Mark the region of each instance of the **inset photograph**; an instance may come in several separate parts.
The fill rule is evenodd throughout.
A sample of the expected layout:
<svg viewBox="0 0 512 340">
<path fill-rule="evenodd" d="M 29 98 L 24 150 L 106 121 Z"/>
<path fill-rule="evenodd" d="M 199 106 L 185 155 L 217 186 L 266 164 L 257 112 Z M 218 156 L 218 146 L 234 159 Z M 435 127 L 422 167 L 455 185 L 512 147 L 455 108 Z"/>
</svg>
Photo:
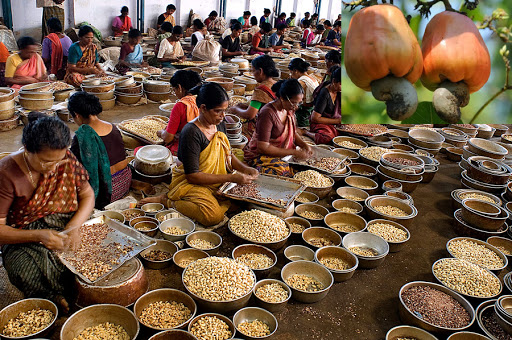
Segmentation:
<svg viewBox="0 0 512 340">
<path fill-rule="evenodd" d="M 356 0 L 343 2 L 342 29 L 343 54 L 342 77 L 342 122 L 347 124 L 376 123 L 435 124 L 458 123 L 512 123 L 512 82 L 510 75 L 512 29 L 512 2 L 501 0 L 478 1 L 474 0 Z"/>
</svg>

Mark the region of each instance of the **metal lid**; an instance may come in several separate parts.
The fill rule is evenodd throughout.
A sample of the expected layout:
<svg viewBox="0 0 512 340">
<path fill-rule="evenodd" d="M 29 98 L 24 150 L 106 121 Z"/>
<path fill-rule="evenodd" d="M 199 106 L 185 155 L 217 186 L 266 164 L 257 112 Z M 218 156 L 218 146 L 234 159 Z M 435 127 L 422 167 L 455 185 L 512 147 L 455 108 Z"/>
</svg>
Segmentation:
<svg viewBox="0 0 512 340">
<path fill-rule="evenodd" d="M 163 146 L 159 145 L 148 145 L 139 149 L 136 154 L 136 158 L 140 161 L 152 164 L 161 163 L 159 162 L 167 161 L 171 156 L 169 149 Z"/>
</svg>

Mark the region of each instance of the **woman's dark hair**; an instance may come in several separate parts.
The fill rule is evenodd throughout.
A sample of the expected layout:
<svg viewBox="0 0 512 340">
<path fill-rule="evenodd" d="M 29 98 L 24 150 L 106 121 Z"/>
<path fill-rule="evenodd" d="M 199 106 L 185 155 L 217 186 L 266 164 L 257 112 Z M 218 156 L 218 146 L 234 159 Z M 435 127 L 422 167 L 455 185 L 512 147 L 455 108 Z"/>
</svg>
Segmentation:
<svg viewBox="0 0 512 340">
<path fill-rule="evenodd" d="M 238 22 L 236 23 L 234 23 L 231 28 L 232 31 L 242 30 L 242 25 Z"/>
<path fill-rule="evenodd" d="M 252 16 L 250 19 L 250 24 L 253 25 L 258 25 L 258 20 L 256 16 Z"/>
<path fill-rule="evenodd" d="M 47 20 L 47 25 L 49 29 L 55 32 L 62 32 L 62 30 L 63 30 L 61 21 L 57 18 L 55 17 L 53 17 Z"/>
<path fill-rule="evenodd" d="M 131 38 L 137 38 L 142 36 L 141 32 L 137 29 L 131 29 L 128 34 L 128 37 Z"/>
<path fill-rule="evenodd" d="M 121 13 L 125 12 L 129 12 L 129 10 L 127 6 L 123 6 L 121 9 Z"/>
<path fill-rule="evenodd" d="M 329 20 L 325 20 L 323 24 L 325 27 L 331 27 L 332 25 L 330 21 Z"/>
<path fill-rule="evenodd" d="M 249 11 L 244 11 L 243 16 L 249 15 L 250 17 L 251 13 L 250 11 Z"/>
<path fill-rule="evenodd" d="M 164 22 L 160 27 L 162 31 L 168 32 L 172 32 L 173 29 L 173 25 L 169 22 Z"/>
<path fill-rule="evenodd" d="M 288 69 L 291 71 L 296 70 L 302 73 L 306 73 L 311 65 L 311 64 L 307 62 L 304 59 L 300 58 L 295 58 L 291 60 L 288 66 Z"/>
<path fill-rule="evenodd" d="M 283 12 L 279 15 L 279 19 L 280 18 L 286 17 L 286 13 L 284 12 Z"/>
<path fill-rule="evenodd" d="M 312 18 L 318 17 L 318 14 L 316 13 L 315 12 L 312 16 Z"/>
<path fill-rule="evenodd" d="M 333 26 L 334 27 L 341 27 L 341 21 L 336 21 Z"/>
<path fill-rule="evenodd" d="M 279 99 L 285 97 L 289 99 L 305 92 L 299 82 L 295 79 L 288 79 L 286 80 L 281 80 L 274 84 L 271 89 L 276 95 Z"/>
<path fill-rule="evenodd" d="M 304 20 L 303 22 L 303 26 L 305 27 L 309 27 L 311 24 L 311 20 Z"/>
<path fill-rule="evenodd" d="M 324 25 L 322 24 L 318 24 L 317 26 L 316 24 L 316 29 L 319 31 L 324 31 L 325 29 Z"/>
<path fill-rule="evenodd" d="M 28 117 L 29 123 L 24 127 L 22 137 L 22 143 L 27 151 L 31 153 L 38 153 L 44 149 L 57 150 L 67 149 L 71 143 L 71 137 L 69 128 L 63 121 L 56 117 L 50 117 L 42 113 L 33 111 L 29 113 Z"/>
<path fill-rule="evenodd" d="M 267 33 L 271 32 L 272 28 L 272 25 L 269 23 L 266 22 L 261 25 L 261 29 L 266 33 Z"/>
<path fill-rule="evenodd" d="M 328 52 L 327 53 L 325 56 L 325 60 L 328 61 L 329 61 L 335 64 L 341 64 L 341 53 L 338 51 L 336 50 L 332 50 Z"/>
<path fill-rule="evenodd" d="M 193 26 L 197 28 L 199 30 L 203 29 L 204 27 L 204 23 L 199 19 L 195 19 L 193 22 Z"/>
<path fill-rule="evenodd" d="M 175 26 L 174 26 L 172 30 L 172 34 L 177 35 L 182 35 L 183 33 L 183 28 L 181 26 L 177 25 Z"/>
<path fill-rule="evenodd" d="M 212 17 L 217 17 L 218 15 L 217 11 L 213 11 L 211 12 L 210 12 L 209 16 Z"/>
<path fill-rule="evenodd" d="M 305 16 L 309 16 L 310 14 L 310 12 L 305 12 L 304 14 Z"/>
<path fill-rule="evenodd" d="M 197 107 L 199 107 L 203 104 L 205 104 L 207 110 L 213 109 L 223 104 L 224 102 L 229 101 L 229 97 L 224 88 L 217 83 L 211 82 L 206 83 L 192 88 L 189 92 L 190 94 L 197 95 L 196 100 Z"/>
<path fill-rule="evenodd" d="M 176 7 L 172 4 L 168 4 L 170 5 L 167 5 L 166 9 L 169 10 L 176 10 Z"/>
<path fill-rule="evenodd" d="M 74 118 L 77 114 L 86 119 L 90 117 L 91 115 L 96 116 L 102 112 L 102 107 L 98 97 L 89 93 L 83 91 L 79 91 L 71 95 L 68 101 L 68 110 Z"/>
<path fill-rule="evenodd" d="M 288 25 L 282 23 L 278 24 L 276 28 L 277 28 L 278 32 L 280 30 L 284 30 L 288 27 L 286 26 Z"/>
<path fill-rule="evenodd" d="M 80 38 L 84 36 L 89 33 L 94 33 L 93 28 L 87 25 L 83 25 L 85 26 L 80 27 L 78 34 L 78 35 Z"/>
<path fill-rule="evenodd" d="M 251 63 L 254 68 L 259 70 L 259 69 L 263 70 L 263 73 L 268 77 L 278 77 L 279 73 L 272 58 L 270 56 L 266 55 L 261 55 L 253 60 Z"/>
<path fill-rule="evenodd" d="M 290 17 L 293 17 L 291 18 L 296 17 L 296 13 L 292 12 L 291 11 Z"/>
<path fill-rule="evenodd" d="M 270 9 L 266 8 L 264 10 L 264 14 L 270 14 L 271 13 Z"/>
<path fill-rule="evenodd" d="M 180 86 L 188 92 L 193 88 L 197 86 L 201 83 L 201 78 L 198 73 L 193 71 L 187 70 L 179 70 L 175 72 L 170 80 L 171 87 L 177 88 L 179 84 Z"/>
<path fill-rule="evenodd" d="M 37 45 L 37 44 L 34 38 L 27 36 L 23 36 L 25 37 L 21 37 L 17 42 L 17 43 L 19 50 L 22 50 L 31 45 Z"/>
<path fill-rule="evenodd" d="M 340 83 L 341 81 L 341 67 L 337 67 L 332 71 L 331 72 L 331 79 L 333 82 Z"/>
</svg>

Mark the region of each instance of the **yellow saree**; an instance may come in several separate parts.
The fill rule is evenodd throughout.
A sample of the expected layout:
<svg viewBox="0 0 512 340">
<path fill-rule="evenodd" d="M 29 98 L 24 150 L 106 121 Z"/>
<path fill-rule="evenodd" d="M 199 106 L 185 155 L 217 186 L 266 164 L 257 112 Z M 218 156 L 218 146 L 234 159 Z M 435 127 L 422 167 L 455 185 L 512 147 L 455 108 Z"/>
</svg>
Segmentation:
<svg viewBox="0 0 512 340">
<path fill-rule="evenodd" d="M 195 185 L 188 182 L 182 164 L 173 170 L 173 177 L 168 194 L 168 206 L 172 206 L 181 213 L 193 219 L 206 226 L 212 226 L 221 222 L 224 218 L 225 213 L 229 208 L 229 201 L 218 201 L 214 194 L 221 184 L 206 186 Z M 226 175 L 231 169 L 231 154 L 229 141 L 226 135 L 222 132 L 218 131 L 213 137 L 208 146 L 200 153 L 199 162 L 200 172 L 211 174 Z"/>
</svg>

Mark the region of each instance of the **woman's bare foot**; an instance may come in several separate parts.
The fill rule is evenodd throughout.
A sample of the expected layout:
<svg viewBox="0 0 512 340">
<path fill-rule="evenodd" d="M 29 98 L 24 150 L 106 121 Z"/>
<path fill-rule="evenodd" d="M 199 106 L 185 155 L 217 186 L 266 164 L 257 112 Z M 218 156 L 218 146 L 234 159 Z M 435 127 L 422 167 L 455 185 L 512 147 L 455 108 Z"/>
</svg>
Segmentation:
<svg viewBox="0 0 512 340">
<path fill-rule="evenodd" d="M 57 296 L 56 299 L 56 303 L 60 311 L 65 315 L 66 315 L 69 313 L 70 309 L 69 303 L 67 301 L 63 296 Z"/>
</svg>

